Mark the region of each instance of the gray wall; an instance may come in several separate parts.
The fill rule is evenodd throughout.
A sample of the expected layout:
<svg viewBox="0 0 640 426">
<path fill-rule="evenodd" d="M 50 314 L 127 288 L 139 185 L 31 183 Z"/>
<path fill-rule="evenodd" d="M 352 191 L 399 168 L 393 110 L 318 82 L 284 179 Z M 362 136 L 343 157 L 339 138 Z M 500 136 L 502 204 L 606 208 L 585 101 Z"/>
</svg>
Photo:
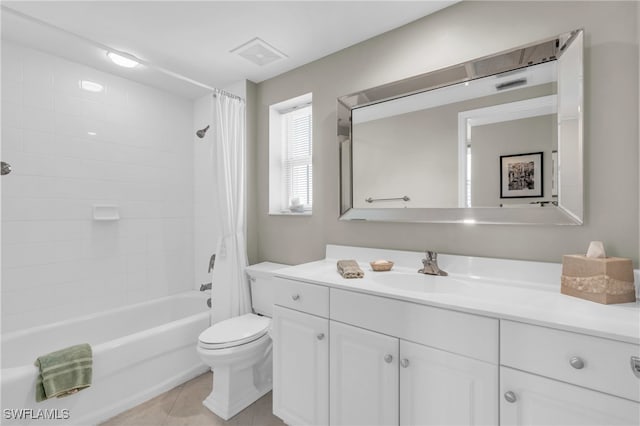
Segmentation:
<svg viewBox="0 0 640 426">
<path fill-rule="evenodd" d="M 457 207 L 458 199 L 458 155 L 457 132 L 457 108 L 448 106 L 427 109 L 353 125 L 353 174 L 354 186 L 353 190 L 354 208 L 405 207 L 410 208 L 429 207 Z M 370 203 L 365 202 L 365 198 L 391 198 L 405 196 L 410 198 L 409 202 L 393 201 Z"/>
<path fill-rule="evenodd" d="M 323 258 L 326 243 L 410 250 L 431 249 L 446 253 L 560 262 L 562 254 L 584 252 L 590 240 L 604 240 L 610 254 L 638 259 L 638 83 L 638 3 L 631 2 L 473 2 L 460 3 L 398 29 L 369 40 L 259 84 L 256 93 L 257 135 L 256 139 L 257 179 L 249 194 L 257 199 L 257 229 L 249 235 L 258 249 L 258 260 L 270 260 L 293 264 Z M 336 139 L 336 100 L 339 96 L 486 55 L 561 33 L 577 28 L 585 28 L 585 225 L 580 227 L 373 223 L 338 221 L 339 193 L 338 150 Z M 311 217 L 268 216 L 268 105 L 308 92 L 314 93 L 314 211 Z"/>
<path fill-rule="evenodd" d="M 257 121 L 256 94 L 256 86 L 254 82 L 246 81 L 246 116 L 247 164 L 246 171 L 247 183 L 247 211 L 246 215 L 247 223 L 247 253 L 249 264 L 258 263 L 260 260 L 258 254 L 258 198 L 256 192 L 258 178 L 257 143 L 256 125 Z"/>
<path fill-rule="evenodd" d="M 545 115 L 478 126 L 473 126 L 471 133 L 471 149 L 472 153 L 471 172 L 472 177 L 471 206 L 478 207 L 498 206 L 502 204 L 526 204 L 530 202 L 546 200 L 551 201 L 555 199 L 551 196 L 552 182 L 552 152 L 557 146 L 557 121 L 555 115 Z M 534 152 L 543 152 L 543 197 L 529 198 L 500 198 L 500 156 L 529 153 Z"/>
</svg>

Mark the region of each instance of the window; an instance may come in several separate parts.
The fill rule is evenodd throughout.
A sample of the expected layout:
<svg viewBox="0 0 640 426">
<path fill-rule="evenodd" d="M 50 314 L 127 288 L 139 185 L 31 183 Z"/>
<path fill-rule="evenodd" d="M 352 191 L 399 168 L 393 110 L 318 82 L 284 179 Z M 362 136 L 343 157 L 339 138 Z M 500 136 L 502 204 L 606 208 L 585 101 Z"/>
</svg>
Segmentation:
<svg viewBox="0 0 640 426">
<path fill-rule="evenodd" d="M 269 209 L 270 214 L 311 214 L 313 199 L 312 133 L 312 118 L 311 93 L 270 106 L 270 133 L 269 150 L 270 154 Z"/>
</svg>

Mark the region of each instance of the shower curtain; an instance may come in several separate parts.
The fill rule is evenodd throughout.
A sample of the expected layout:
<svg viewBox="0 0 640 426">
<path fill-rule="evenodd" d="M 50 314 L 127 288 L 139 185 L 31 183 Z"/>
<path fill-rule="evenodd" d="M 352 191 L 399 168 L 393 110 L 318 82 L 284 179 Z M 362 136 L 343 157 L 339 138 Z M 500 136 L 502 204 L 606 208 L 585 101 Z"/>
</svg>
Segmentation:
<svg viewBox="0 0 640 426">
<path fill-rule="evenodd" d="M 217 184 L 217 193 L 219 212 L 219 225 L 220 237 L 218 241 L 212 280 L 212 324 L 226 319 L 251 312 L 251 304 L 248 278 L 244 271 L 248 263 L 246 250 L 245 177 L 246 148 L 245 131 L 245 101 L 220 91 L 214 95 L 216 139 L 214 143 Z"/>
</svg>

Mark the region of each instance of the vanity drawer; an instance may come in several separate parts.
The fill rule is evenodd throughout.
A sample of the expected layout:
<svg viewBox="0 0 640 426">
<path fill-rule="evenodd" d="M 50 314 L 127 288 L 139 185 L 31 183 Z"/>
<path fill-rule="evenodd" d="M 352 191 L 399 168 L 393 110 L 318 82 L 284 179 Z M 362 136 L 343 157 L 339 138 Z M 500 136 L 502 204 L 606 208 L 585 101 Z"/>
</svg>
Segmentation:
<svg viewBox="0 0 640 426">
<path fill-rule="evenodd" d="M 331 288 L 330 295 L 331 319 L 417 343 L 495 364 L 498 364 L 498 348 L 499 324 L 497 319 L 418 304 L 410 302 Z"/>
<path fill-rule="evenodd" d="M 319 316 L 328 318 L 329 312 L 329 288 L 322 286 L 295 281 L 276 277 L 274 281 L 275 292 L 274 303 L 278 305 Z"/>
<path fill-rule="evenodd" d="M 631 357 L 640 357 L 640 345 L 633 344 L 538 326 L 503 320 L 500 327 L 501 352 L 500 357 L 502 365 L 511 367 L 637 401 L 640 401 L 640 379 L 634 375 L 631 365 Z"/>
</svg>

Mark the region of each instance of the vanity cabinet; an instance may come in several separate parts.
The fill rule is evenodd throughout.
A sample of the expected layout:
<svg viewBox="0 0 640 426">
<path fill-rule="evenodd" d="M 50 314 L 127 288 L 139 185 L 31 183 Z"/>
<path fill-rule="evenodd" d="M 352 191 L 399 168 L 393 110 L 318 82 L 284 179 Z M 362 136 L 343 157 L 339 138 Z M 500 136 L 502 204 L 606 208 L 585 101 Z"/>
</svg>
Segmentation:
<svg viewBox="0 0 640 426">
<path fill-rule="evenodd" d="M 329 425 L 329 291 L 327 287 L 283 279 L 274 278 L 274 304 L 272 322 L 273 352 L 273 412 L 290 426 L 299 425 Z"/>
<path fill-rule="evenodd" d="M 527 324 L 503 320 L 501 324 L 501 366 L 500 370 L 501 390 L 500 412 L 502 425 L 640 425 L 640 378 L 635 376 L 631 367 L 631 358 L 639 356 L 640 348 L 633 344 Z"/>
<path fill-rule="evenodd" d="M 501 367 L 500 372 L 501 378 L 500 425 L 585 426 L 637 426 L 640 422 L 640 407 L 637 402 L 588 389 L 506 367 Z"/>
<path fill-rule="evenodd" d="M 399 383 L 399 339 L 330 320 L 330 425 L 364 425 L 392 425 L 398 423 L 399 397 L 398 389 Z"/>
<path fill-rule="evenodd" d="M 496 396 L 498 389 L 498 369 L 496 365 L 406 341 L 400 339 L 400 425 L 498 425 L 498 404 Z"/>
<path fill-rule="evenodd" d="M 530 426 L 567 425 L 640 425 L 640 377 L 634 374 L 630 361 L 640 357 L 640 345 L 567 331 L 430 306 L 413 302 L 279 278 L 276 282 L 273 322 L 274 348 L 274 413 L 290 425 L 526 425 Z"/>
<path fill-rule="evenodd" d="M 497 425 L 497 366 L 491 364 L 334 321 L 330 321 L 330 425 Z"/>
</svg>

